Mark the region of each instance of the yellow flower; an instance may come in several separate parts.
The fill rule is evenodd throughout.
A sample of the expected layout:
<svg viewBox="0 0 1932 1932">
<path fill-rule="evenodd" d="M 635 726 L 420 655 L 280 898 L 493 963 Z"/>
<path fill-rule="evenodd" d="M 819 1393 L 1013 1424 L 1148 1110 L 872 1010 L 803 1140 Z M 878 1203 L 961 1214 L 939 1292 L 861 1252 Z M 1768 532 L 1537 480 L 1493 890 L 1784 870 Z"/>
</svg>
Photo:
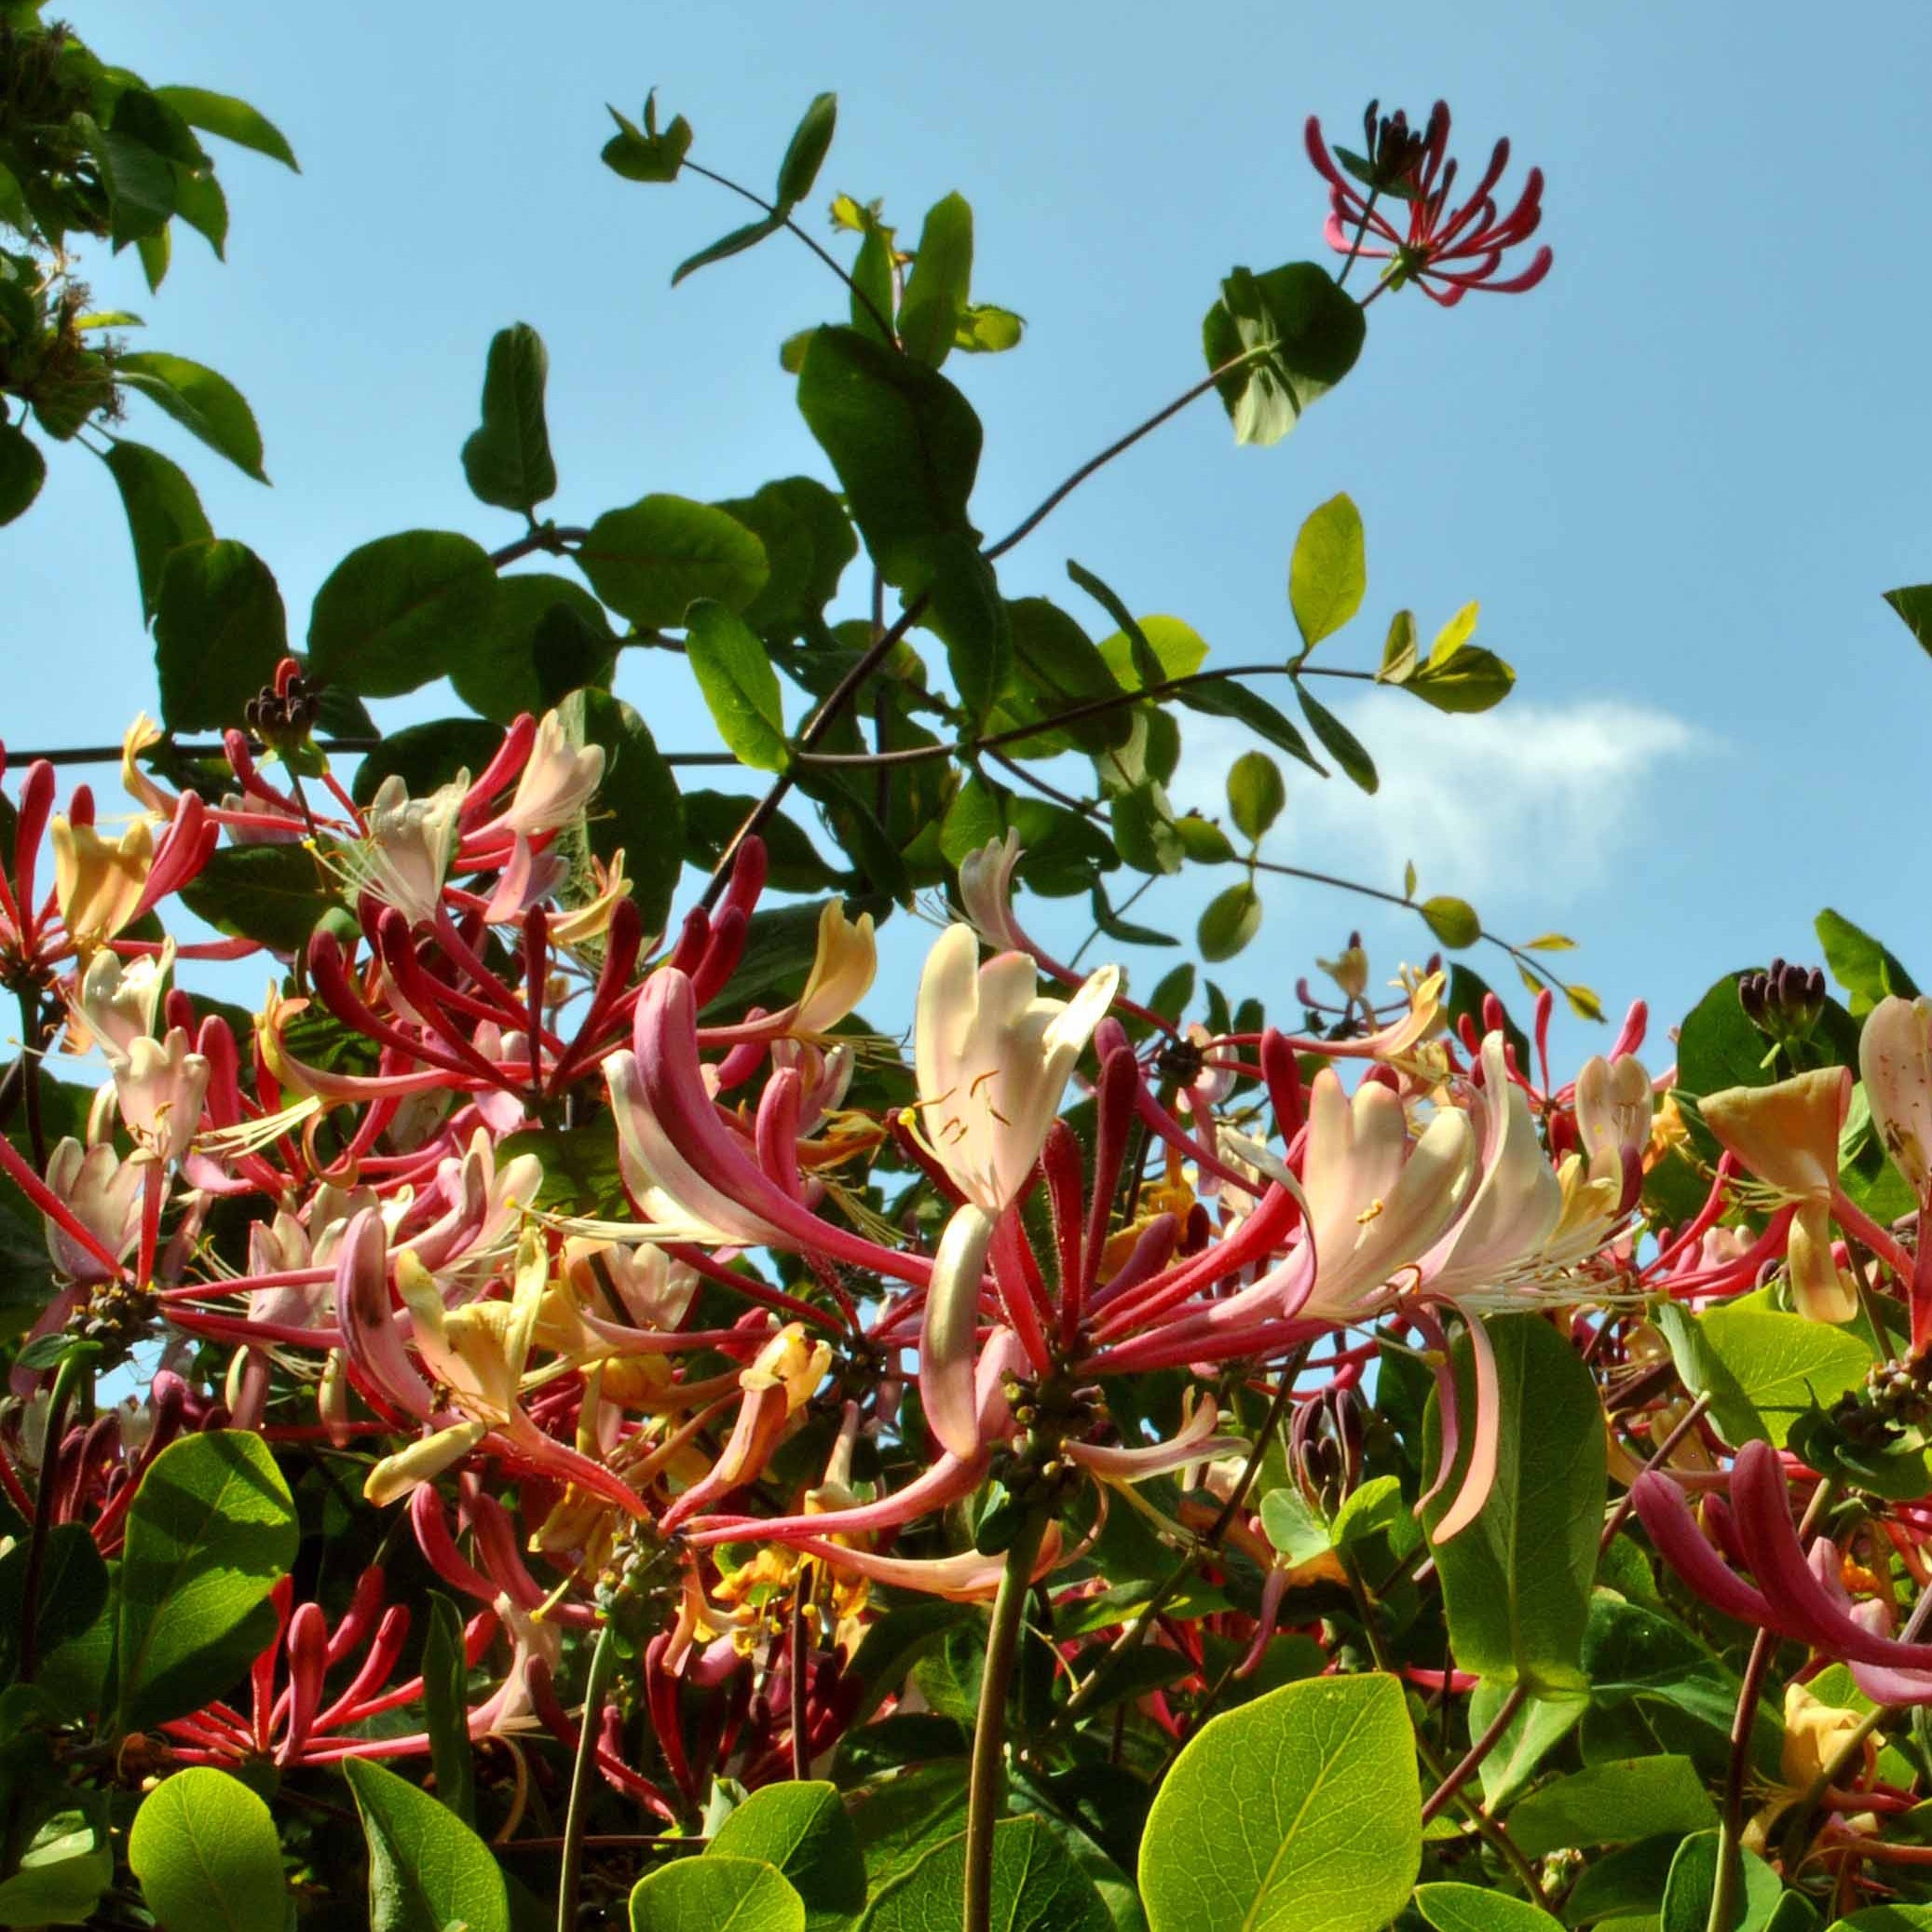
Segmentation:
<svg viewBox="0 0 1932 1932">
<path fill-rule="evenodd" d="M 153 832 L 146 819 L 130 823 L 117 842 L 110 843 L 91 825 L 71 823 L 65 815 L 55 814 L 50 829 L 56 866 L 56 892 L 61 917 L 76 951 L 86 955 L 119 932 L 132 918 L 144 891 L 154 854 Z"/>
</svg>

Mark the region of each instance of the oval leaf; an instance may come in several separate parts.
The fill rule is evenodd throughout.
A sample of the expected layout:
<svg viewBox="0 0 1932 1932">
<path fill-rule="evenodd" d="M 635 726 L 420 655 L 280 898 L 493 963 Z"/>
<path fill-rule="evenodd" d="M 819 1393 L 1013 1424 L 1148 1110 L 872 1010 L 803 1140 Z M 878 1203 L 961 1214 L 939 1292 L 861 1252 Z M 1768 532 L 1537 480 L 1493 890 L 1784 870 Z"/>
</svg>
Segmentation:
<svg viewBox="0 0 1932 1932">
<path fill-rule="evenodd" d="M 212 539 L 212 531 L 191 481 L 171 460 L 145 445 L 120 439 L 110 447 L 104 459 L 120 494 L 133 545 L 144 621 L 153 616 L 167 557 L 183 544 Z"/>
<path fill-rule="evenodd" d="M 116 376 L 125 386 L 145 395 L 189 431 L 259 483 L 268 482 L 262 468 L 263 447 L 259 429 L 250 406 L 230 382 L 213 370 L 184 358 L 162 352 L 148 351 L 122 354 L 115 364 Z"/>
<path fill-rule="evenodd" d="M 1452 896 L 1437 895 L 1422 902 L 1420 910 L 1435 936 L 1445 946 L 1457 949 L 1473 946 L 1481 937 L 1481 923 L 1476 912 L 1465 901 Z"/>
<path fill-rule="evenodd" d="M 1379 1674 L 1297 1681 L 1211 1720 L 1184 1748 L 1151 1804 L 1141 1846 L 1138 1878 L 1151 1932 L 1238 1932 L 1243 1928 L 1273 1927 L 1285 1932 L 1374 1932 L 1401 1911 L 1421 1861 L 1421 1805 L 1411 1730 L 1399 1680 Z"/>
<path fill-rule="evenodd" d="M 771 1864 L 749 1857 L 707 1856 L 664 1865 L 638 1881 L 630 1897 L 630 1922 L 634 1932 L 805 1932 L 806 1911 L 798 1891 Z"/>
<path fill-rule="evenodd" d="M 286 618 L 279 588 L 266 565 L 244 544 L 225 539 L 183 546 L 167 558 L 158 592 L 154 628 L 162 721 L 170 730 L 221 729 L 244 724 L 244 706 L 270 682 L 287 648 Z"/>
<path fill-rule="evenodd" d="M 1452 1883 L 1438 1883 L 1416 1887 L 1414 1904 L 1435 1932 L 1556 1932 L 1561 1922 L 1527 1901 L 1481 1886 Z"/>
<path fill-rule="evenodd" d="M 129 1834 L 129 1859 L 156 1919 L 170 1932 L 265 1932 L 284 1923 L 288 1897 L 277 1830 L 266 1803 L 238 1778 L 210 1767 L 190 1767 L 169 1776 L 143 1800 Z"/>
<path fill-rule="evenodd" d="M 35 443 L 20 428 L 8 423 L 0 425 L 0 527 L 13 521 L 28 509 L 40 492 L 46 472 L 45 460 Z"/>
<path fill-rule="evenodd" d="M 866 1867 L 858 1837 L 837 1788 L 830 1783 L 807 1781 L 769 1785 L 755 1791 L 719 1826 L 704 1856 L 757 1860 L 776 1870 L 796 1889 L 809 1912 L 850 1913 L 864 1910 L 866 1898 Z"/>
<path fill-rule="evenodd" d="M 1278 765 L 1263 752 L 1249 751 L 1237 757 L 1227 777 L 1227 797 L 1236 826 L 1252 841 L 1259 842 L 1279 815 L 1286 803 L 1286 788 Z"/>
<path fill-rule="evenodd" d="M 510 1917 L 504 1876 L 488 1846 L 452 1812 L 424 1791 L 373 1761 L 351 1759 L 343 1764 L 362 1821 L 370 1859 L 369 1898 L 371 1932 L 441 1932 L 459 1922 L 470 1932 L 509 1932 Z"/>
<path fill-rule="evenodd" d="M 557 478 L 548 437 L 544 402 L 549 359 L 540 336 L 530 324 L 520 322 L 497 333 L 489 347 L 482 399 L 482 425 L 466 442 L 460 456 L 472 493 L 485 504 L 525 513 L 556 493 Z"/>
<path fill-rule="evenodd" d="M 684 623 L 688 606 L 697 599 L 713 599 L 736 612 L 751 603 L 767 581 L 768 565 L 760 540 L 725 510 L 661 493 L 598 517 L 573 557 L 601 600 L 644 632 Z"/>
<path fill-rule="evenodd" d="M 782 208 L 789 210 L 809 195 L 832 141 L 836 128 L 837 94 L 823 91 L 813 98 L 794 132 L 779 169 L 777 183 L 777 199 Z"/>
<path fill-rule="evenodd" d="M 1249 944 L 1261 926 L 1263 910 L 1259 897 L 1251 882 L 1243 881 L 1224 890 L 1209 904 L 1201 916 L 1196 937 L 1203 959 L 1214 963 L 1234 957 Z"/>
<path fill-rule="evenodd" d="M 473 632 L 488 619 L 497 587 L 488 554 L 470 538 L 449 531 L 414 530 L 377 539 L 350 552 L 325 579 L 315 598 L 308 633 L 309 674 L 325 683 L 341 684 L 363 698 L 400 696 L 446 673 L 460 661 Z"/>
<path fill-rule="evenodd" d="M 1288 583 L 1291 611 L 1307 649 L 1346 624 L 1357 613 L 1366 592 L 1366 563 L 1362 520 L 1351 498 L 1341 493 L 1317 508 L 1300 527 L 1292 555 Z"/>
<path fill-rule="evenodd" d="M 719 735 L 740 762 L 756 770 L 782 771 L 790 761 L 777 673 L 763 644 L 749 627 L 720 604 L 706 600 L 694 604 L 687 614 L 687 654 Z"/>
<path fill-rule="evenodd" d="M 621 848 L 633 892 L 648 932 L 662 929 L 682 867 L 684 811 L 675 779 L 641 716 L 628 704 L 599 689 L 586 689 L 568 696 L 557 709 L 572 742 L 599 744 L 605 751 L 605 769 L 587 827 L 592 852 L 607 862 Z"/>
</svg>

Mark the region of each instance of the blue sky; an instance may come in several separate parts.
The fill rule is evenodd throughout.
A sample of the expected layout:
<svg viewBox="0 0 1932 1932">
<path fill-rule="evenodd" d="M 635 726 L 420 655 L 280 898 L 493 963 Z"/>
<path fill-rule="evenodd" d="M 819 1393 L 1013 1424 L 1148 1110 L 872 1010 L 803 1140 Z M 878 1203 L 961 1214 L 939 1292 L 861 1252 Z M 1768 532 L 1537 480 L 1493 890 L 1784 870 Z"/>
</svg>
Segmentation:
<svg viewBox="0 0 1932 1932">
<path fill-rule="evenodd" d="M 521 318 L 547 339 L 560 520 L 580 523 L 651 490 L 725 498 L 776 474 L 826 471 L 788 400 L 776 343 L 839 307 L 825 272 L 783 238 L 670 290 L 671 266 L 741 218 L 728 197 L 699 181 L 638 188 L 600 168 L 606 99 L 633 114 L 650 84 L 697 128 L 696 157 L 762 187 L 810 95 L 837 88 L 841 126 L 819 186 L 879 197 L 905 227 L 953 187 L 976 209 L 976 293 L 1028 317 L 1022 351 L 950 366 L 987 424 L 976 519 L 1001 531 L 1078 461 L 1196 378 L 1200 317 L 1229 267 L 1321 256 L 1322 192 L 1299 148 L 1307 112 L 1345 141 L 1371 94 L 1420 116 L 1445 95 L 1471 173 L 1499 133 L 1544 171 L 1554 273 L 1538 291 L 1439 311 L 1411 291 L 1378 303 L 1356 373 L 1275 450 L 1239 450 L 1208 402 L 1086 486 L 1000 569 L 1006 592 L 1062 596 L 1069 555 L 1108 577 L 1136 608 L 1182 615 L 1231 662 L 1285 646 L 1286 555 L 1307 510 L 1347 489 L 1366 518 L 1370 583 L 1363 617 L 1324 653 L 1372 664 L 1390 613 L 1412 606 L 1428 633 L 1466 599 L 1482 600 L 1480 638 L 1517 665 L 1517 696 L 1485 719 L 1445 719 L 1388 690 L 1347 713 L 1383 767 L 1380 799 L 1295 774 L 1271 855 L 1389 886 L 1413 855 L 1426 891 L 1460 891 L 1517 937 L 1559 926 L 1582 944 L 1566 963 L 1614 1009 L 1639 994 L 1671 1022 L 1721 971 L 1778 952 L 1813 959 L 1810 916 L 1830 903 L 1932 971 L 1932 921 L 1914 860 L 1932 670 L 1879 594 L 1932 577 L 1932 426 L 1919 373 L 1932 288 L 1921 96 L 1932 20 L 1918 0 L 1866 5 L 1846 34 L 1796 6 L 1315 9 L 1230 0 L 1210 13 L 1122 1 L 929 7 L 580 4 L 545 17 L 508 1 L 304 8 L 177 0 L 166 8 L 72 1 L 75 25 L 109 60 L 251 98 L 289 133 L 305 172 L 225 150 L 230 265 L 184 235 L 169 282 L 150 299 L 129 258 L 86 263 L 97 296 L 146 313 L 148 343 L 213 363 L 252 401 L 276 487 L 250 484 L 141 404 L 128 429 L 188 463 L 219 533 L 249 542 L 276 570 L 298 637 L 316 585 L 349 547 L 412 525 L 508 540 L 515 523 L 470 499 L 458 466 L 492 331 Z M 154 688 L 116 500 L 100 465 L 65 450 L 31 516 L 0 534 L 13 626 L 4 736 L 14 746 L 111 738 Z M 1218 977 L 1292 1014 L 1294 978 L 1360 923 L 1381 968 L 1427 949 L 1421 926 L 1326 893 L 1271 890 L 1262 938 Z M 703 742 L 701 712 L 654 660 L 619 679 L 667 748 Z M 1233 744 L 1190 719 L 1182 795 L 1212 804 Z M 1219 877 L 1143 900 L 1152 923 L 1183 932 Z"/>
</svg>

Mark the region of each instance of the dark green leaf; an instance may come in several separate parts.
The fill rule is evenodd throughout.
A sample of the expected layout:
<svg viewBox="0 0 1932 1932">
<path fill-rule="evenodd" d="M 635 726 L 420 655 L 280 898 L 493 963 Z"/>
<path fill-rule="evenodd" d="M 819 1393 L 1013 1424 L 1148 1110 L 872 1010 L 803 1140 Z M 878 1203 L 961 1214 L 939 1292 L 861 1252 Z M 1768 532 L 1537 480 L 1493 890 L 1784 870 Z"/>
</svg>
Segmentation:
<svg viewBox="0 0 1932 1932">
<path fill-rule="evenodd" d="M 108 1572 L 85 1525 L 67 1523 L 52 1526 L 46 1546 L 36 1601 L 31 1608 L 24 1600 L 28 1548 L 23 1539 L 0 1558 L 0 1684 L 11 1680 L 17 1666 L 20 1644 L 31 1613 L 40 1628 L 39 1654 L 88 1632 L 107 1602 Z"/>
<path fill-rule="evenodd" d="M 1303 1932 L 1372 1932 L 1395 1917 L 1408 1898 L 1421 1857 L 1421 1803 L 1414 1765 L 1414 1742 L 1398 1680 L 1380 1673 L 1294 1682 L 1211 1720 L 1187 1742 L 1154 1799 L 1141 1844 L 1138 1878 L 1151 1932 L 1230 1932 L 1269 1925 Z"/>
<path fill-rule="evenodd" d="M 97 1800 L 93 1803 L 63 1807 L 46 1818 L 35 1830 L 12 1875 L 0 1884 L 0 1925 L 23 1927 L 55 1924 L 75 1925 L 91 1922 L 102 1895 L 115 1877 L 115 1860 Z"/>
<path fill-rule="evenodd" d="M 673 287 L 701 268 L 746 252 L 783 227 L 786 216 L 781 211 L 736 228 L 680 264 L 671 279 Z"/>
<path fill-rule="evenodd" d="M 479 774 L 502 744 L 502 732 L 480 719 L 444 718 L 406 727 L 383 738 L 359 763 L 349 791 L 358 805 L 368 806 L 387 778 L 400 776 L 409 797 L 421 798 L 463 776 Z"/>
<path fill-rule="evenodd" d="M 191 87 L 169 86 L 154 89 L 155 94 L 191 126 L 278 160 L 297 172 L 299 168 L 290 145 L 276 126 L 245 101 Z"/>
<path fill-rule="evenodd" d="M 145 445 L 116 439 L 103 457 L 120 493 L 134 548 L 144 621 L 153 616 L 167 557 L 184 543 L 211 540 L 211 530 L 190 480 L 171 460 Z"/>
<path fill-rule="evenodd" d="M 319 918 L 342 903 L 336 887 L 314 853 L 298 844 L 268 844 L 218 849 L 197 878 L 181 890 L 180 897 L 190 912 L 224 933 L 255 940 L 283 956 L 302 950 Z"/>
<path fill-rule="evenodd" d="M 0 422 L 0 527 L 13 521 L 31 506 L 42 487 L 46 471 L 45 460 L 36 445 L 16 424 Z"/>
<path fill-rule="evenodd" d="M 1496 1463 L 1493 1485 L 1478 1516 L 1446 1541 L 1435 1542 L 1435 1530 L 1460 1493 L 1476 1425 L 1472 1345 L 1465 1333 L 1452 1350 L 1463 1423 L 1461 1448 L 1449 1479 L 1424 1515 L 1442 1583 L 1456 1665 L 1487 1679 L 1524 1682 L 1540 1694 L 1582 1689 L 1581 1658 L 1607 1479 L 1604 1432 L 1594 1379 L 1559 1331 L 1532 1314 L 1485 1322 L 1496 1365 Z M 1434 1468 L 1440 1438 L 1438 1413 L 1432 1397 L 1423 1465 Z"/>
<path fill-rule="evenodd" d="M 262 468 L 263 445 L 252 413 L 238 389 L 217 372 L 182 357 L 159 352 L 123 353 L 115 364 L 116 376 L 124 385 L 144 394 L 189 431 L 259 483 L 268 481 Z"/>
<path fill-rule="evenodd" d="M 613 106 L 607 108 L 619 129 L 601 151 L 604 163 L 622 178 L 640 183 L 668 183 L 675 180 L 693 136 L 689 122 L 681 115 L 674 117 L 667 128 L 660 131 L 656 123 L 655 88 L 645 102 L 645 127 L 641 129 Z"/>
<path fill-rule="evenodd" d="M 287 647 L 286 619 L 279 592 L 266 565 L 243 544 L 227 539 L 184 545 L 167 558 L 158 592 L 154 626 L 162 722 L 171 731 L 241 728 L 245 704 L 271 682 Z"/>
<path fill-rule="evenodd" d="M 1017 687 L 1004 706 L 1017 723 L 1051 720 L 1058 714 L 1094 702 L 1121 699 L 1121 688 L 1095 646 L 1075 619 L 1046 598 L 1031 597 L 1010 601 L 1008 607 Z M 1132 707 L 1118 702 L 1109 709 L 1067 724 L 1062 733 L 1043 731 L 1037 749 L 1045 753 L 1070 742 L 1091 754 L 1124 744 L 1133 733 Z M 1011 755 L 1033 755 L 1036 741 L 1026 740 L 1009 748 Z"/>
<path fill-rule="evenodd" d="M 605 750 L 605 769 L 587 829 L 592 851 L 606 863 L 621 848 L 633 897 L 648 932 L 662 929 L 682 867 L 683 810 L 675 781 L 639 713 L 604 690 L 587 689 L 567 697 L 558 708 L 566 733 L 574 743 L 598 743 Z"/>
<path fill-rule="evenodd" d="M 1004 1932 L 1112 1932 L 1112 1922 L 1091 1881 L 1070 1858 L 1046 1821 L 1031 1815 L 995 1825 L 990 1923 Z M 875 1889 L 858 1932 L 937 1932 L 957 1923 L 964 1882 L 965 1833 L 959 1830 L 914 1841 L 909 1859 Z"/>
<path fill-rule="evenodd" d="M 1884 599 L 1905 623 L 1921 646 L 1932 655 L 1932 585 L 1894 589 L 1884 593 Z"/>
<path fill-rule="evenodd" d="M 687 861 L 710 872 L 717 864 L 735 835 L 759 803 L 751 796 L 698 789 L 682 794 Z M 767 847 L 769 882 L 775 891 L 820 894 L 837 883 L 840 875 L 820 853 L 806 831 L 781 812 L 766 820 L 760 834 Z"/>
<path fill-rule="evenodd" d="M 1235 824 L 1251 842 L 1259 842 L 1278 817 L 1286 801 L 1286 787 L 1278 766 L 1266 753 L 1252 751 L 1242 754 L 1231 768 L 1226 780 L 1227 797 Z"/>
<path fill-rule="evenodd" d="M 1262 922 L 1262 905 L 1253 884 L 1244 880 L 1220 891 L 1203 912 L 1196 937 L 1203 959 L 1217 963 L 1238 955 L 1253 940 Z"/>
<path fill-rule="evenodd" d="M 363 698 L 401 696 L 450 672 L 461 660 L 471 635 L 490 619 L 498 585 L 487 553 L 469 537 L 449 532 L 412 530 L 374 540 L 350 552 L 325 578 L 313 603 L 307 640 L 310 673 L 319 680 L 344 685 Z"/>
<path fill-rule="evenodd" d="M 794 635 L 833 599 L 845 568 L 857 553 L 858 543 L 850 522 L 836 496 L 813 478 L 791 477 L 766 483 L 752 497 L 715 505 L 751 530 L 764 546 L 769 573 L 762 589 L 742 610 L 745 621 L 763 634 L 776 628 Z"/>
<path fill-rule="evenodd" d="M 279 1837 L 267 1804 L 241 1780 L 211 1767 L 184 1768 L 164 1779 L 142 1802 L 129 1834 L 128 1856 L 150 1910 L 169 1932 L 272 1932 L 284 1922 L 289 1905 Z"/>
<path fill-rule="evenodd" d="M 1244 686 L 1227 678 L 1212 678 L 1186 687 L 1176 693 L 1183 706 L 1202 714 L 1232 718 L 1326 777 L 1326 770 L 1313 755 L 1301 733 L 1276 707 Z"/>
<path fill-rule="evenodd" d="M 174 166 L 176 212 L 178 217 L 205 237 L 217 259 L 224 259 L 229 215 L 225 194 L 211 170 L 192 170 L 176 162 Z"/>
<path fill-rule="evenodd" d="M 438 1797 L 465 1825 L 474 1826 L 474 1751 L 468 1729 L 468 1677 L 463 1617 L 454 1602 L 441 1591 L 429 1592 L 429 1629 L 423 1655 L 424 1710 Z"/>
<path fill-rule="evenodd" d="M 538 716 L 571 690 L 589 686 L 608 687 L 614 674 L 619 645 L 604 607 L 579 582 L 548 572 L 522 572 L 501 577 L 489 611 L 448 673 L 457 696 L 483 716 L 505 726 L 524 711 Z"/>
<path fill-rule="evenodd" d="M 813 98 L 792 136 L 777 174 L 776 198 L 781 207 L 789 210 L 805 198 L 816 179 L 834 135 L 837 116 L 837 95 L 823 91 Z"/>
<path fill-rule="evenodd" d="M 925 597 L 921 624 L 940 637 L 946 646 L 948 669 L 963 707 L 973 719 L 983 718 L 1010 686 L 1013 663 L 1012 633 L 1007 605 L 1000 594 L 996 576 L 970 535 L 940 533 L 901 555 L 909 571 L 905 587 L 908 598 Z"/>
<path fill-rule="evenodd" d="M 1316 737 L 1345 774 L 1362 790 L 1371 795 L 1379 789 L 1379 775 L 1369 753 L 1332 712 L 1317 701 L 1298 679 L 1296 687 L 1302 713 Z"/>
<path fill-rule="evenodd" d="M 688 605 L 700 598 L 711 598 L 735 611 L 743 609 L 765 585 L 769 572 L 763 546 L 753 533 L 725 510 L 673 496 L 658 494 L 599 516 L 573 557 L 601 600 L 644 632 L 683 624 Z"/>
<path fill-rule="evenodd" d="M 197 1653 L 212 1648 L 253 1612 L 293 1563 L 299 1536 L 290 1493 L 266 1446 L 255 1435 L 223 1429 L 184 1436 L 169 1446 L 148 1465 L 129 1508 L 119 1580 L 119 1729 L 124 1732 L 194 1709 L 210 1693 L 197 1684 L 192 1701 L 180 1701 L 180 1686 L 196 1673 Z"/>
<path fill-rule="evenodd" d="M 786 769 L 790 756 L 777 675 L 766 648 L 753 631 L 721 604 L 701 599 L 687 611 L 687 657 L 720 737 L 741 763 L 757 770 L 778 772 Z"/>
<path fill-rule="evenodd" d="M 1180 869 L 1185 860 L 1185 851 L 1164 788 L 1153 780 L 1146 780 L 1119 794 L 1112 801 L 1112 829 L 1115 845 L 1125 863 L 1138 871 L 1150 874 L 1170 874 Z"/>
<path fill-rule="evenodd" d="M 1296 263 L 1258 275 L 1237 267 L 1224 282 L 1222 294 L 1204 321 L 1204 347 L 1209 369 L 1218 371 L 1250 351 L 1254 357 L 1219 375 L 1217 385 L 1240 443 L 1274 443 L 1290 431 L 1303 409 L 1346 375 L 1357 359 L 1367 328 L 1360 309 L 1323 267 L 1312 263 Z"/>
<path fill-rule="evenodd" d="M 460 1922 L 468 1932 L 510 1932 L 504 1876 L 488 1846 L 454 1814 L 425 1792 L 370 1759 L 348 1759 L 343 1764 L 362 1821 L 370 1859 L 369 1903 L 371 1932 L 442 1932 Z"/>
<path fill-rule="evenodd" d="M 898 319 L 899 335 L 905 353 L 932 368 L 940 367 L 954 346 L 969 301 L 973 249 L 973 228 L 971 206 L 956 192 L 934 204 L 927 214 Z"/>
<path fill-rule="evenodd" d="M 549 360 L 540 336 L 530 324 L 520 322 L 497 333 L 489 347 L 482 399 L 482 425 L 465 442 L 462 452 L 463 469 L 472 493 L 484 504 L 526 513 L 556 492 L 557 479 L 548 437 L 544 401 Z"/>
</svg>

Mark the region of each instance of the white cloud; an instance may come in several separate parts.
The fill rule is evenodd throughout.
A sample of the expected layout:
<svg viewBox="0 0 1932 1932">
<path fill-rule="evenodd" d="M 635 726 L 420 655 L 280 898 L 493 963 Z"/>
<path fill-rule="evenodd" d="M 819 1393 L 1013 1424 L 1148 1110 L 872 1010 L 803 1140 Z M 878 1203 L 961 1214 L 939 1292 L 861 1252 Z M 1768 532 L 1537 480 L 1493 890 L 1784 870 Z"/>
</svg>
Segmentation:
<svg viewBox="0 0 1932 1932">
<path fill-rule="evenodd" d="M 1414 860 L 1423 893 L 1453 892 L 1503 911 L 1513 900 L 1545 913 L 1589 899 L 1613 886 L 1620 863 L 1667 814 L 1664 782 L 1672 766 L 1716 744 L 1708 733 L 1669 714 L 1613 699 L 1536 704 L 1512 701 L 1485 714 L 1446 715 L 1389 691 L 1333 707 L 1367 747 L 1381 773 L 1381 789 L 1370 798 L 1336 772 L 1325 781 L 1277 754 L 1288 783 L 1288 805 L 1265 848 L 1270 857 L 1399 889 L 1405 861 Z M 1183 760 L 1171 791 L 1176 802 L 1226 819 L 1224 776 L 1233 757 L 1259 742 L 1230 722 L 1183 714 Z"/>
</svg>

